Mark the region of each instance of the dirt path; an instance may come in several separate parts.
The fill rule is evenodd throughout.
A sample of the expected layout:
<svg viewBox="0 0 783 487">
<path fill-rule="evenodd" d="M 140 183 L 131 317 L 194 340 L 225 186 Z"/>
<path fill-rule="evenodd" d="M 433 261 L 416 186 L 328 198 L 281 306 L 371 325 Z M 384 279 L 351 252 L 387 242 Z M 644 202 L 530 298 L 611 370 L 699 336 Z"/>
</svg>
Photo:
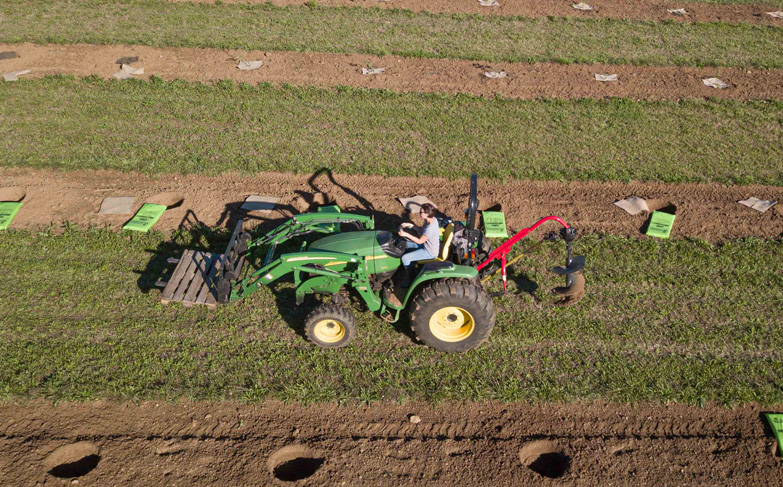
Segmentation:
<svg viewBox="0 0 783 487">
<path fill-rule="evenodd" d="M 102 198 L 110 196 L 136 196 L 133 212 L 148 198 L 160 192 L 173 192 L 184 196 L 184 203 L 166 212 L 155 228 L 161 230 L 170 230 L 199 221 L 209 226 L 227 226 L 230 218 L 240 216 L 239 205 L 251 194 L 278 196 L 281 202 L 269 218 L 278 219 L 307 209 L 315 193 L 322 192 L 345 209 L 375 214 L 379 228 L 398 224 L 403 209 L 394 198 L 426 193 L 447 215 L 461 215 L 467 202 L 468 181 L 425 178 L 395 178 L 335 175 L 332 182 L 327 175 L 320 175 L 311 185 L 306 175 L 266 173 L 254 176 L 226 175 L 217 177 L 160 175 L 153 178 L 142 175 L 105 171 L 61 172 L 0 167 L 0 187 L 23 187 L 27 194 L 22 207 L 11 228 L 34 228 L 68 221 L 82 225 L 107 225 L 118 229 L 130 216 L 97 214 Z M 584 233 L 603 232 L 627 236 L 639 236 L 647 215 L 630 216 L 613 205 L 614 201 L 633 195 L 647 198 L 652 209 L 674 204 L 677 209 L 677 219 L 672 236 L 677 237 L 693 237 L 715 242 L 747 236 L 776 237 L 783 233 L 783 207 L 779 204 L 762 214 L 738 204 L 739 200 L 751 197 L 783 201 L 783 188 L 759 186 L 726 187 L 718 185 L 638 183 L 558 182 L 512 181 L 504 183 L 479 180 L 479 193 L 482 209 L 501 204 L 510 227 L 517 229 L 528 226 L 541 217 L 552 214 L 560 216 Z"/>
<path fill-rule="evenodd" d="M 0 44 L 0 51 L 16 51 L 21 57 L 0 61 L 0 72 L 31 69 L 25 79 L 51 74 L 94 75 L 109 78 L 120 69 L 115 60 L 125 56 L 139 56 L 139 61 L 133 67 L 144 67 L 145 73 L 139 77 L 146 79 L 153 75 L 166 79 L 183 79 L 206 82 L 227 79 L 251 83 L 270 82 L 330 87 L 342 85 L 398 91 L 464 93 L 487 96 L 498 94 L 511 98 L 588 98 L 621 97 L 643 100 L 673 100 L 710 97 L 741 100 L 764 99 L 783 99 L 783 70 L 760 70 L 614 65 L 564 65 L 549 63 L 484 63 L 443 59 L 422 59 L 317 53 L 273 52 L 183 48 L 159 48 L 133 46 Z M 238 59 L 265 61 L 259 70 L 241 71 L 236 68 Z M 706 87 L 701 79 L 716 76 L 733 86 L 723 90 Z M 362 76 L 361 69 L 367 65 L 386 68 L 386 74 Z M 596 82 L 593 74 L 618 74 L 619 82 Z M 504 71 L 509 75 L 504 79 L 487 79 L 485 71 Z"/>
<path fill-rule="evenodd" d="M 483 7 L 475 0 L 318 0 L 318 5 L 326 7 L 344 6 L 370 8 L 396 8 L 410 10 L 416 12 L 426 11 L 434 13 L 459 13 L 485 15 L 537 17 L 553 16 L 557 17 L 604 18 L 658 21 L 710 22 L 719 21 L 731 23 L 748 23 L 772 25 L 783 25 L 783 21 L 769 16 L 766 12 L 782 10 L 781 8 L 761 5 L 725 5 L 706 3 L 676 3 L 654 0 L 630 2 L 623 0 L 594 0 L 587 2 L 595 9 L 584 13 L 571 7 L 579 1 L 547 0 L 498 0 L 499 7 Z M 275 6 L 304 5 L 309 0 L 270 0 Z M 254 4 L 267 3 L 268 0 L 221 0 L 226 4 Z M 667 10 L 686 8 L 687 16 L 672 15 Z M 176 1 L 191 1 L 195 3 L 215 3 L 216 0 L 172 0 Z"/>
<path fill-rule="evenodd" d="M 234 403 L 164 403 L 118 404 L 103 402 L 59 404 L 36 402 L 24 405 L 0 404 L 0 474 L 5 485 L 67 485 L 72 481 L 47 474 L 53 463 L 46 458 L 56 449 L 82 440 L 93 444 L 76 446 L 94 457 L 66 474 L 86 473 L 75 478 L 80 485 L 392 485 L 548 485 L 554 482 L 567 485 L 783 485 L 783 467 L 774 453 L 775 444 L 756 405 L 730 410 L 712 406 L 695 408 L 679 405 L 634 407 L 609 403 L 541 404 L 536 405 L 487 403 L 427 405 L 421 404 L 374 404 L 370 406 L 315 405 L 307 407 L 270 402 L 251 406 Z M 303 479 L 296 483 L 279 481 L 279 477 Z M 421 422 L 410 421 L 414 414 Z"/>
</svg>

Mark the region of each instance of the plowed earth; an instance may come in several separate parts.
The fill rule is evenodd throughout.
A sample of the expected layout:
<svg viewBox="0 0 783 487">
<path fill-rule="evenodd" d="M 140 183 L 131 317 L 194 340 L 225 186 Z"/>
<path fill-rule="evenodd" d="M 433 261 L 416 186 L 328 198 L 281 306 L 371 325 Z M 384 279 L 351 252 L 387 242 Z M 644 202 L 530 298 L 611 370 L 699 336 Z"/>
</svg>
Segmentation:
<svg viewBox="0 0 783 487">
<path fill-rule="evenodd" d="M 171 230 L 200 222 L 208 226 L 226 226 L 241 215 L 239 208 L 247 196 L 254 194 L 280 197 L 280 201 L 274 212 L 256 221 L 278 220 L 302 211 L 314 211 L 313 202 L 334 202 L 348 211 L 375 215 L 378 228 L 392 228 L 403 215 L 403 208 L 394 198 L 425 194 L 448 216 L 461 216 L 467 203 L 468 182 L 433 178 L 387 178 L 375 176 L 320 175 L 316 176 L 269 173 L 251 176 L 232 174 L 214 177 L 159 175 L 154 178 L 138 174 L 103 171 L 61 172 L 12 168 L 2 168 L 0 174 L 3 188 L 17 187 L 26 190 L 23 206 L 11 228 L 38 228 L 53 223 L 57 225 L 67 221 L 76 224 L 120 227 L 131 215 L 97 215 L 102 198 L 113 196 L 136 196 L 134 211 L 145 201 L 164 191 L 184 196 L 183 202 L 165 213 L 155 228 L 159 230 Z M 777 201 L 783 200 L 783 187 L 745 186 L 727 187 L 718 185 L 600 182 L 578 182 L 500 181 L 480 180 L 479 185 L 480 208 L 500 207 L 505 213 L 509 227 L 515 229 L 523 228 L 548 215 L 560 216 L 584 233 L 603 232 L 627 236 L 639 236 L 648 214 L 631 216 L 611 203 L 632 195 L 646 198 L 652 210 L 674 205 L 677 218 L 672 237 L 693 237 L 715 242 L 750 236 L 779 237 L 783 231 L 783 214 L 779 203 L 763 214 L 736 203 L 750 196 Z"/>
<path fill-rule="evenodd" d="M 752 23 L 774 25 L 783 24 L 765 13 L 780 10 L 776 7 L 757 5 L 724 5 L 708 3 L 672 3 L 660 1 L 629 2 L 622 0 L 593 0 L 588 2 L 595 10 L 583 12 L 572 7 L 578 1 L 546 0 L 498 0 L 499 7 L 483 7 L 475 0 L 319 0 L 318 5 L 328 7 L 400 8 L 417 12 L 425 11 L 433 13 L 458 13 L 486 15 L 536 17 L 547 17 L 608 18 L 633 20 L 703 22 Z M 271 0 L 272 4 L 280 6 L 305 4 L 309 0 Z M 266 4 L 268 0 L 221 0 L 227 4 Z M 669 13 L 668 9 L 679 9 L 684 7 L 688 15 L 680 16 Z M 172 0 L 196 3 L 215 3 L 215 0 Z"/>
<path fill-rule="evenodd" d="M 24 405 L 0 404 L 0 473 L 4 485 L 68 485 L 74 478 L 81 486 L 98 485 L 467 485 L 732 485 L 783 486 L 783 468 L 758 406 L 735 408 L 640 405 L 635 407 L 608 403 L 543 404 L 449 403 L 436 406 L 417 404 L 375 404 L 368 406 L 313 405 L 308 407 L 271 402 L 250 406 L 233 403 L 66 403 L 55 406 L 42 401 Z M 80 469 L 59 469 L 71 476 L 62 480 L 47 472 L 68 449 L 53 450 L 78 442 L 74 450 L 95 454 Z M 299 482 L 282 482 L 281 478 L 300 478 Z"/>
<path fill-rule="evenodd" d="M 0 44 L 0 51 L 16 51 L 20 57 L 0 61 L 0 73 L 31 69 L 25 79 L 49 74 L 96 75 L 107 78 L 120 71 L 116 61 L 124 56 L 136 56 L 140 59 L 132 66 L 144 68 L 145 73 L 136 77 L 146 79 L 153 75 L 166 79 L 181 79 L 206 82 L 226 79 L 256 84 L 262 82 L 288 83 L 294 85 L 331 87 L 340 85 L 408 92 L 442 92 L 529 99 L 542 97 L 562 99 L 620 97 L 642 100 L 674 100 L 709 97 L 740 100 L 783 99 L 783 70 L 755 70 L 651 66 L 607 65 L 564 65 L 552 63 L 492 63 L 439 59 L 424 59 L 319 53 L 274 52 L 184 48 L 161 48 L 131 46 Z M 263 67 L 252 71 L 239 71 L 236 66 L 239 60 L 264 60 Z M 722 90 L 704 86 L 702 79 L 716 76 L 732 86 Z M 596 82 L 594 74 L 618 74 L 618 82 Z M 367 66 L 387 69 L 383 75 L 361 75 L 361 69 Z M 507 78 L 490 80 L 483 74 L 488 71 L 506 71 Z"/>
</svg>

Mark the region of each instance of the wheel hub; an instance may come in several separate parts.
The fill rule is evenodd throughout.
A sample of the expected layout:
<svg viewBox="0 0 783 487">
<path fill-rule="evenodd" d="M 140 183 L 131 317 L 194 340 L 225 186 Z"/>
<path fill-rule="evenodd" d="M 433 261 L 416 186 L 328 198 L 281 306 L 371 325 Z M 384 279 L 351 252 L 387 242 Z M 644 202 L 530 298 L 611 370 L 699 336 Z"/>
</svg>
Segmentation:
<svg viewBox="0 0 783 487">
<path fill-rule="evenodd" d="M 335 343 L 340 341 L 344 337 L 346 332 L 344 326 L 336 320 L 327 319 L 316 323 L 313 332 L 316 338 L 321 341 L 327 343 Z"/>
<path fill-rule="evenodd" d="M 473 332 L 475 328 L 475 323 L 470 313 L 463 309 L 458 307 L 444 307 L 434 313 L 430 320 L 430 330 L 434 336 L 440 340 L 448 342 L 456 342 L 461 341 L 469 337 Z"/>
</svg>

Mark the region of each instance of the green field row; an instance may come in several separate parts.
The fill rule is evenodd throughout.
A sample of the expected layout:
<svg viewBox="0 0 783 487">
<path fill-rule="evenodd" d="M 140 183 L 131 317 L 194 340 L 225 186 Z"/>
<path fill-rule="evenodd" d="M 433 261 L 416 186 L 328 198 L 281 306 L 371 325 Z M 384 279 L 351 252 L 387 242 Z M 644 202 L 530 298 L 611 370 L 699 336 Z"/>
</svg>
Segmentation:
<svg viewBox="0 0 783 487">
<path fill-rule="evenodd" d="M 123 82 L 55 77 L 0 85 L 0 165 L 71 170 L 106 169 L 152 173 L 205 173 L 274 171 L 308 173 L 321 166 L 342 173 L 400 176 L 439 176 L 461 179 L 476 171 L 481 177 L 551 180 L 638 180 L 672 182 L 708 182 L 783 185 L 783 103 L 721 101 L 635 102 L 623 99 L 570 101 L 487 99 L 464 95 L 408 94 L 349 88 L 329 89 L 239 85 L 228 81 L 209 86 L 201 83 L 127 80 Z"/>
<path fill-rule="evenodd" d="M 697 241 L 629 240 L 611 236 L 588 235 L 576 242 L 577 251 L 587 256 L 588 295 L 575 307 L 556 307 L 550 289 L 561 281 L 545 269 L 563 260 L 563 242 L 549 243 L 514 266 L 510 276 L 510 294 L 496 300 L 498 322 L 488 342 L 476 351 L 448 356 L 415 343 L 405 332 L 406 321 L 394 327 L 371 313 L 355 308 L 360 333 L 350 347 L 335 351 L 319 349 L 302 338 L 302 322 L 314 304 L 293 305 L 293 284 L 285 282 L 215 311 L 160 305 L 155 280 L 161 276 L 167 257 L 179 255 L 180 248 L 223 248 L 227 234 L 126 235 L 110 231 L 67 228 L 63 234 L 10 231 L 0 233 L 0 271 L 8 285 L 0 287 L 0 398 L 38 397 L 86 400 L 95 398 L 294 399 L 308 402 L 331 400 L 543 400 L 604 399 L 616 401 L 674 401 L 698 404 L 705 401 L 779 403 L 783 400 L 780 305 L 783 300 L 783 246 L 780 241 L 745 240 L 716 247 Z M 489 290 L 501 289 L 496 281 Z"/>
<path fill-rule="evenodd" d="M 271 5 L 221 5 L 174 3 L 157 0 L 125 2 L 114 1 L 6 0 L 0 4 L 0 42 L 135 44 L 164 47 L 175 46 L 325 52 L 498 61 L 508 61 L 658 65 L 719 66 L 766 68 L 783 67 L 779 49 L 783 42 L 783 28 L 748 24 L 657 22 L 552 18 L 532 19 L 522 18 L 419 13 L 384 9 L 307 7 L 275 7 Z"/>
</svg>

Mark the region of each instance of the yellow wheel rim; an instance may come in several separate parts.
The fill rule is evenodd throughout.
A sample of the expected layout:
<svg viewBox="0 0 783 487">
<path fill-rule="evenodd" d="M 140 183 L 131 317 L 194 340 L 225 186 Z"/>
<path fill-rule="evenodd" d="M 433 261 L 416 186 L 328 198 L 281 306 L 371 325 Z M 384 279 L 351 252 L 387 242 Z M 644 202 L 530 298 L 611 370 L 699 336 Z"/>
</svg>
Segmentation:
<svg viewBox="0 0 783 487">
<path fill-rule="evenodd" d="M 430 319 L 430 330 L 433 335 L 440 340 L 447 342 L 458 342 L 466 339 L 472 334 L 475 328 L 475 322 L 471 314 L 462 308 L 456 307 L 444 307 L 434 313 Z"/>
<path fill-rule="evenodd" d="M 316 323 L 313 332 L 314 336 L 320 341 L 326 343 L 336 343 L 343 339 L 346 333 L 345 327 L 338 321 L 330 319 L 325 319 Z"/>
</svg>

